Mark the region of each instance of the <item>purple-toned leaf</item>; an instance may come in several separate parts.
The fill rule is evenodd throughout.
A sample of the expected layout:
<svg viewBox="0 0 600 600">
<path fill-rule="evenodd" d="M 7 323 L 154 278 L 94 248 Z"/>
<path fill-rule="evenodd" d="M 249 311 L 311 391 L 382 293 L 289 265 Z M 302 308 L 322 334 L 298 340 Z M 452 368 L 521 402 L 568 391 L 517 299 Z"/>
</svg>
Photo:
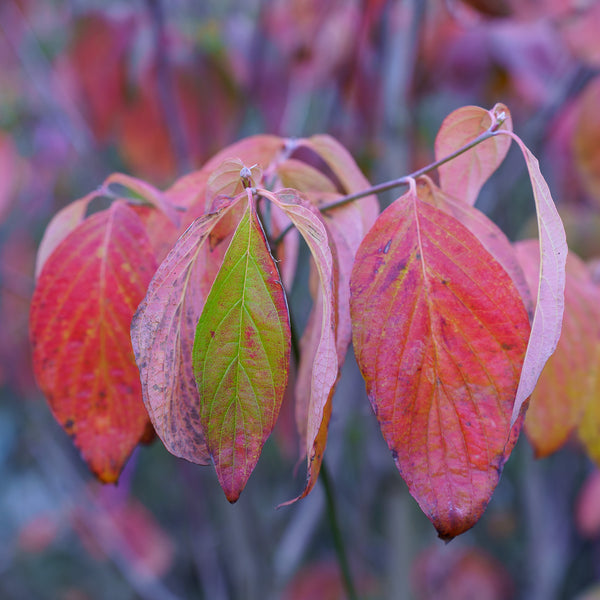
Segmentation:
<svg viewBox="0 0 600 600">
<path fill-rule="evenodd" d="M 131 336 L 136 359 L 140 372 L 144 402 L 156 431 L 167 449 L 175 455 L 200 464 L 208 464 L 209 457 L 200 420 L 199 398 L 192 363 L 192 352 L 195 330 L 212 283 L 219 267 L 210 246 L 210 235 L 221 220 L 236 204 L 232 202 L 220 212 L 206 215 L 194 221 L 177 242 L 157 270 L 131 324 Z"/>
</svg>

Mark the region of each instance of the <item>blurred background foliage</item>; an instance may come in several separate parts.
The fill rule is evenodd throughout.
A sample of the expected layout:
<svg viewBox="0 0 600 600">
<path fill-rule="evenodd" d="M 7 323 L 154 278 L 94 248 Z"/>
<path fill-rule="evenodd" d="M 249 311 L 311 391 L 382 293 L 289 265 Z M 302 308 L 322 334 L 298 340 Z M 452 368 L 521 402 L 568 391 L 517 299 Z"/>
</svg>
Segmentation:
<svg viewBox="0 0 600 600">
<path fill-rule="evenodd" d="M 112 171 L 124 171 L 164 188 L 227 144 L 248 134 L 266 132 L 294 137 L 327 131 L 348 147 L 372 183 L 403 175 L 431 161 L 434 136 L 444 117 L 458 106 L 508 104 L 518 133 L 539 158 L 567 227 L 570 247 L 588 261 L 600 255 L 600 2 L 568 0 L 172 0 L 3 0 L 0 4 L 0 516 L 0 597 L 12 600 L 179 599 L 338 599 L 344 596 L 321 487 L 296 505 L 276 510 L 276 505 L 297 495 L 304 474 L 295 474 L 297 450 L 292 417 L 286 407 L 240 502 L 228 505 L 210 468 L 200 468 L 170 456 L 158 441 L 135 451 L 117 487 L 95 484 L 50 413 L 32 378 L 27 326 L 36 248 L 47 222 L 59 208 L 91 191 Z M 445 547 L 407 492 L 379 432 L 355 364 L 348 359 L 335 399 L 326 460 L 334 486 L 339 520 L 356 583 L 363 597 L 418 600 L 600 598 L 600 474 L 575 442 L 539 462 L 523 435 L 483 519 L 473 530 Z M 478 206 L 493 217 L 512 239 L 531 234 L 533 205 L 522 160 L 513 153 L 483 190 Z M 301 293 L 291 300 L 306 315 Z"/>
</svg>

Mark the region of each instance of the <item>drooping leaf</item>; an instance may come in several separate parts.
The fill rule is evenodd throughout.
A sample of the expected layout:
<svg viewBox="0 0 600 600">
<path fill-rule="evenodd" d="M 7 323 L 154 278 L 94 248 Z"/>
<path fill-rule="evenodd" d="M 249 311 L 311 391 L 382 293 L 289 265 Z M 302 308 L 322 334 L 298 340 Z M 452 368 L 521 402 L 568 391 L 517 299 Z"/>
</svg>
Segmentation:
<svg viewBox="0 0 600 600">
<path fill-rule="evenodd" d="M 445 192 L 470 204 L 474 204 L 483 185 L 502 162 L 508 151 L 511 140 L 507 137 L 494 137 L 481 143 L 445 164 L 439 166 L 440 186 Z M 496 104 L 492 110 L 488 110 L 475 106 L 460 107 L 445 118 L 440 128 L 435 141 L 435 153 L 436 161 L 445 158 L 486 131 L 496 122 L 500 114 L 504 113 L 504 121 L 500 128 L 512 132 L 512 121 L 507 107 L 502 104 Z"/>
<path fill-rule="evenodd" d="M 571 252 L 568 257 L 566 265 L 565 309 L 561 335 L 555 352 L 548 360 L 531 396 L 525 420 L 525 430 L 538 457 L 544 457 L 561 448 L 580 421 L 586 404 L 596 401 L 595 374 L 598 369 L 598 343 L 600 339 L 600 291 L 595 288 L 585 264 Z M 532 295 L 537 294 L 539 271 L 539 246 L 536 239 L 518 242 L 515 247 L 531 288 Z"/>
<path fill-rule="evenodd" d="M 277 419 L 288 377 L 291 336 L 285 295 L 274 260 L 270 254 L 251 195 L 248 206 L 234 234 L 197 325 L 193 351 L 193 367 L 200 397 L 200 418 L 205 437 L 221 485 L 230 503 L 237 500 L 257 462 L 263 446 Z"/>
<path fill-rule="evenodd" d="M 499 131 L 497 135 L 508 135 L 516 141 L 524 156 L 533 192 L 536 208 L 541 260 L 537 298 L 531 333 L 510 423 L 514 425 L 520 416 L 523 405 L 532 392 L 546 362 L 555 350 L 560 336 L 564 305 L 565 267 L 568 250 L 564 228 L 547 184 L 539 168 L 539 163 L 535 157 L 517 136 L 509 132 Z"/>
<path fill-rule="evenodd" d="M 155 429 L 167 449 L 173 454 L 199 464 L 208 464 L 209 457 L 200 420 L 200 403 L 192 363 L 192 351 L 196 327 L 209 291 L 220 265 L 210 246 L 210 234 L 223 218 L 236 205 L 234 200 L 220 212 L 206 215 L 194 221 L 177 242 L 157 270 L 131 323 L 131 336 L 136 359 L 140 371 L 143 399 Z"/>
<path fill-rule="evenodd" d="M 49 402 L 53 414 L 73 440 L 92 471 L 104 482 L 115 482 L 126 460 L 149 426 L 148 416 L 142 402 L 139 376 L 129 338 L 130 320 L 156 268 L 156 262 L 149 239 L 139 218 L 124 202 L 116 201 L 106 210 L 92 215 L 65 237 L 46 260 L 39 276 L 31 304 L 30 325 L 36 379 Z"/>
<path fill-rule="evenodd" d="M 359 248 L 351 280 L 351 309 L 355 354 L 367 386 L 367 392 L 385 438 L 409 490 L 444 539 L 450 539 L 471 527 L 481 517 L 517 436 L 510 436 L 510 417 L 529 334 L 529 319 L 516 287 L 502 267 L 458 220 L 419 199 L 414 188 L 383 212 Z"/>
<path fill-rule="evenodd" d="M 327 230 L 318 211 L 295 190 L 285 189 L 273 194 L 263 193 L 290 218 L 308 245 L 315 263 L 319 279 L 320 298 L 316 300 L 314 316 L 316 323 L 313 330 L 315 341 L 304 347 L 310 349 L 312 360 L 306 358 L 313 367 L 309 386 L 302 385 L 296 392 L 298 426 L 302 445 L 307 457 L 307 482 L 304 490 L 296 500 L 306 496 L 312 489 L 317 479 L 321 464 L 326 443 L 329 419 L 331 414 L 331 400 L 339 374 L 339 365 L 336 347 L 336 313 L 337 279 L 336 266 L 329 242 Z"/>
</svg>

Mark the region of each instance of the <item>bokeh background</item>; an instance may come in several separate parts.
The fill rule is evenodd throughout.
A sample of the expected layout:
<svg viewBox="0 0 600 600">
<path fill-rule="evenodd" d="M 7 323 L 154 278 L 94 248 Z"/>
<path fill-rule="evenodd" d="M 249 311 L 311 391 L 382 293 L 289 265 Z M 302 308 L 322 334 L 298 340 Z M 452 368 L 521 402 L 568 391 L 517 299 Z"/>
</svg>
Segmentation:
<svg viewBox="0 0 600 600">
<path fill-rule="evenodd" d="M 0 598 L 12 600 L 332 599 L 345 598 L 321 485 L 306 499 L 288 508 L 275 508 L 298 493 L 303 478 L 291 416 L 286 408 L 239 503 L 229 506 L 212 471 L 169 456 L 159 441 L 135 451 L 116 487 L 95 484 L 66 436 L 55 422 L 32 377 L 27 325 L 36 247 L 54 212 L 98 186 L 110 172 L 122 171 L 163 187 L 201 164 L 222 147 L 246 135 L 264 132 L 296 137 L 328 132 L 345 144 L 373 184 L 406 174 L 432 161 L 434 137 L 445 115 L 459 106 L 474 104 L 488 108 L 501 101 L 511 109 L 515 130 L 538 157 L 567 227 L 569 246 L 587 261 L 600 254 L 600 2 L 593 0 L 109 0 L 1 0 L 0 15 Z M 378 430 L 355 365 L 349 357 L 336 395 L 326 459 L 334 490 L 338 522 L 361 597 L 409 600 L 600 599 L 600 481 L 596 467 L 575 441 L 539 462 L 524 435 L 517 445 L 485 516 L 472 531 L 445 546 L 409 495 Z M 532 233 L 533 203 L 523 160 L 514 152 L 483 190 L 478 206 L 493 218 L 513 240 Z"/>
</svg>

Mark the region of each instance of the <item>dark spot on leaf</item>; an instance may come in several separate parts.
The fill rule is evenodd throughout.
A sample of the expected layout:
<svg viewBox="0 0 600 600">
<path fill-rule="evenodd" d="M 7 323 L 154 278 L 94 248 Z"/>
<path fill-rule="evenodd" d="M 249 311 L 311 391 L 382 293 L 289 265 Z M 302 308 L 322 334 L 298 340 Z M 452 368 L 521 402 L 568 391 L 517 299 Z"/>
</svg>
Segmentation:
<svg viewBox="0 0 600 600">
<path fill-rule="evenodd" d="M 74 420 L 69 418 L 64 422 L 63 426 L 67 433 L 71 433 L 71 431 L 75 425 Z"/>
</svg>

